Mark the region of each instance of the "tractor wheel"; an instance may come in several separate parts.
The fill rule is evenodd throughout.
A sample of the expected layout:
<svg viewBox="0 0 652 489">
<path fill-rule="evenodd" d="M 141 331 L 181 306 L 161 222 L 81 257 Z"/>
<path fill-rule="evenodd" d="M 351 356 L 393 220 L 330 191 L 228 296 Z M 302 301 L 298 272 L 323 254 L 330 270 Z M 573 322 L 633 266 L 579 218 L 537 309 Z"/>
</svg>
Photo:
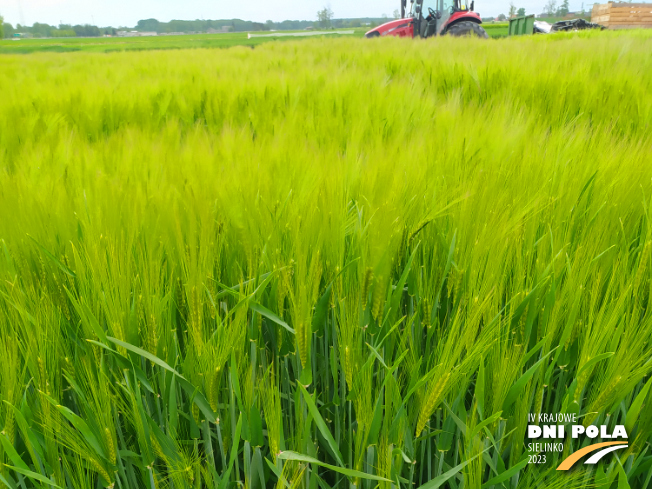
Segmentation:
<svg viewBox="0 0 652 489">
<path fill-rule="evenodd" d="M 466 36 L 476 36 L 484 39 L 488 39 L 489 37 L 487 33 L 481 26 L 476 23 L 468 21 L 459 22 L 454 24 L 447 29 L 446 34 L 457 37 Z"/>
</svg>

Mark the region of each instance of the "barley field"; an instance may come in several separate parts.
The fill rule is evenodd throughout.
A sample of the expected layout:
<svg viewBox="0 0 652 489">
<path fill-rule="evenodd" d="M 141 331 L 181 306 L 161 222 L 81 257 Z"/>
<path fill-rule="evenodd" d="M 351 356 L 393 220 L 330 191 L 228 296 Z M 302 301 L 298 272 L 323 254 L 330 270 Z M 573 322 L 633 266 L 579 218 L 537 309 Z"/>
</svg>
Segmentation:
<svg viewBox="0 0 652 489">
<path fill-rule="evenodd" d="M 168 35 L 140 37 L 110 37 L 78 38 L 74 37 L 66 38 L 23 38 L 19 40 L 0 40 L 0 54 L 28 54 L 38 52 L 60 53 L 83 52 L 106 53 L 129 51 L 211 48 L 227 48 L 235 46 L 248 46 L 252 48 L 262 43 L 287 40 L 287 37 L 254 37 L 249 40 L 247 32 L 229 32 L 231 33 L 207 34 Z M 500 36 L 506 30 L 504 24 L 498 24 L 487 31 Z M 354 31 L 353 37 L 362 37 L 369 28 L 346 29 Z M 335 33 L 328 36 L 338 37 Z M 280 33 L 287 34 L 288 30 Z"/>
<path fill-rule="evenodd" d="M 41 53 L 0 56 L 0 479 L 8 488 L 48 488 L 385 489 L 648 488 L 652 477 L 652 348 L 652 262 L 652 32 L 566 34 L 486 41 L 442 38 L 426 42 L 392 39 L 315 39 L 230 48 L 108 53 Z M 548 452 L 546 463 L 531 463 L 527 437 L 528 413 L 574 413 L 582 425 L 626 426 L 630 445 L 599 462 L 560 473 L 559 462 L 591 440 L 565 440 L 563 452 Z"/>
<path fill-rule="evenodd" d="M 116 37 L 106 38 L 102 37 L 92 38 L 22 38 L 18 41 L 0 39 L 0 54 L 28 54 L 38 52 L 60 53 L 81 52 L 109 53 L 127 51 L 166 50 L 174 49 L 225 48 L 236 46 L 249 46 L 253 48 L 262 43 L 302 39 L 282 37 L 290 32 L 299 32 L 303 33 L 307 31 L 279 31 L 280 36 L 248 38 L 248 32 L 237 32 L 214 34 L 169 35 L 152 37 Z M 482 25 L 490 37 L 499 38 L 508 36 L 508 23 L 487 23 Z M 371 27 L 367 26 L 360 28 L 343 29 L 354 31 L 351 37 L 362 37 Z M 336 34 L 329 34 L 328 37 L 342 37 Z M 266 32 L 257 32 L 253 34 L 271 34 Z"/>
</svg>

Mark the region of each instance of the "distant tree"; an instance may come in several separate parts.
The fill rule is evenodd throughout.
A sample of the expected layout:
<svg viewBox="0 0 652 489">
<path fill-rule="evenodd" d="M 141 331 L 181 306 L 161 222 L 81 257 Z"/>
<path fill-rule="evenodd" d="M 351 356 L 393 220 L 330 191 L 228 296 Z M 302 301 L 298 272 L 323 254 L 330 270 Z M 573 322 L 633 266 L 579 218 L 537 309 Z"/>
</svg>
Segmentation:
<svg viewBox="0 0 652 489">
<path fill-rule="evenodd" d="M 569 14 L 569 0 L 563 0 L 560 7 L 558 11 L 560 17 L 563 17 Z"/>
<path fill-rule="evenodd" d="M 98 27 L 86 24 L 84 25 L 76 25 L 72 27 L 77 37 L 98 37 L 101 35 L 100 31 Z"/>
<path fill-rule="evenodd" d="M 548 0 L 544 8 L 544 13 L 545 13 L 549 16 L 554 16 L 556 12 L 556 0 Z"/>
<path fill-rule="evenodd" d="M 266 30 L 272 30 L 276 28 L 275 24 L 272 20 L 268 20 L 265 22 L 265 26 Z"/>
<path fill-rule="evenodd" d="M 317 19 L 321 28 L 330 27 L 332 18 L 333 18 L 333 13 L 331 9 L 325 6 L 322 10 L 318 11 L 317 15 Z"/>
<path fill-rule="evenodd" d="M 501 14 L 496 18 L 500 21 L 504 21 L 508 18 L 504 15 L 506 14 Z"/>
<path fill-rule="evenodd" d="M 53 30 L 53 26 L 47 25 L 49 24 L 34 23 L 31 29 L 31 32 L 34 37 L 49 37 L 52 30 Z"/>
<path fill-rule="evenodd" d="M 3 39 L 4 37 L 4 19 L 1 15 L 0 17 L 0 39 Z"/>
<path fill-rule="evenodd" d="M 158 32 L 161 23 L 157 20 L 152 18 L 151 19 L 139 20 L 135 29 L 142 32 Z"/>
<path fill-rule="evenodd" d="M 76 35 L 75 31 L 72 29 L 52 29 L 49 34 L 49 36 L 54 38 L 67 37 L 75 37 Z"/>
<path fill-rule="evenodd" d="M 252 23 L 252 30 L 255 31 L 261 31 L 265 30 L 265 25 L 261 23 L 253 22 Z"/>
<path fill-rule="evenodd" d="M 509 10 L 508 17 L 511 18 L 515 16 L 517 10 L 513 2 L 510 2 L 509 6 Z"/>
<path fill-rule="evenodd" d="M 6 38 L 10 38 L 13 36 L 16 31 L 10 23 L 4 23 L 2 27 L 3 27 L 4 31 L 4 37 Z"/>
<path fill-rule="evenodd" d="M 525 8 L 519 8 L 517 12 L 517 16 L 524 16 L 526 15 L 526 11 Z"/>
<path fill-rule="evenodd" d="M 400 11 L 397 9 L 395 9 L 393 13 L 393 17 L 396 19 L 399 19 L 400 17 Z"/>
</svg>

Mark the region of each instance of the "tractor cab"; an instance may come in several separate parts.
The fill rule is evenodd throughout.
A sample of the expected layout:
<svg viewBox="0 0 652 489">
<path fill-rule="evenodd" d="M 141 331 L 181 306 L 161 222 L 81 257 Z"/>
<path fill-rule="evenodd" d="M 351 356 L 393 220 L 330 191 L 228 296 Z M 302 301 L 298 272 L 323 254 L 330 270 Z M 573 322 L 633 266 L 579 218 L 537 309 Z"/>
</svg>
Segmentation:
<svg viewBox="0 0 652 489">
<path fill-rule="evenodd" d="M 412 1 L 410 16 L 413 17 L 414 27 L 414 37 L 427 38 L 437 35 L 441 31 L 443 24 L 442 20 L 443 14 L 441 10 L 435 10 L 428 6 L 426 13 L 424 10 L 423 0 L 416 0 L 416 4 Z M 441 3 L 442 1 L 446 1 L 450 2 L 452 0 L 435 0 L 434 4 Z"/>
<path fill-rule="evenodd" d="M 479 15 L 474 12 L 474 0 L 469 1 L 467 0 L 432 0 L 424 5 L 424 0 L 412 0 L 410 16 L 413 16 L 415 22 L 419 27 L 415 33 L 418 37 L 427 38 L 436 35 L 443 35 L 448 27 L 452 24 L 452 20 L 468 20 L 469 14 L 472 19 L 480 20 Z M 403 0 L 404 5 L 407 0 Z"/>
</svg>

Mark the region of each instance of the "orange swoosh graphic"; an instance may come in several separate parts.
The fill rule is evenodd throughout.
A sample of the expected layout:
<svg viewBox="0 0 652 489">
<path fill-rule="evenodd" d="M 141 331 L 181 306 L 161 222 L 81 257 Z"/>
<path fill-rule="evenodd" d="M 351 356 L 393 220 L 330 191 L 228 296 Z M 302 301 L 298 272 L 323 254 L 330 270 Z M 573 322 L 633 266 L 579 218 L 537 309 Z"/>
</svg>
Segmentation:
<svg viewBox="0 0 652 489">
<path fill-rule="evenodd" d="M 556 470 L 560 470 L 564 471 L 569 469 L 581 458 L 585 455 L 601 448 L 614 445 L 627 445 L 627 442 L 623 441 L 621 442 L 606 442 L 590 445 L 579 450 L 575 452 L 564 460 L 557 468 Z"/>
</svg>

